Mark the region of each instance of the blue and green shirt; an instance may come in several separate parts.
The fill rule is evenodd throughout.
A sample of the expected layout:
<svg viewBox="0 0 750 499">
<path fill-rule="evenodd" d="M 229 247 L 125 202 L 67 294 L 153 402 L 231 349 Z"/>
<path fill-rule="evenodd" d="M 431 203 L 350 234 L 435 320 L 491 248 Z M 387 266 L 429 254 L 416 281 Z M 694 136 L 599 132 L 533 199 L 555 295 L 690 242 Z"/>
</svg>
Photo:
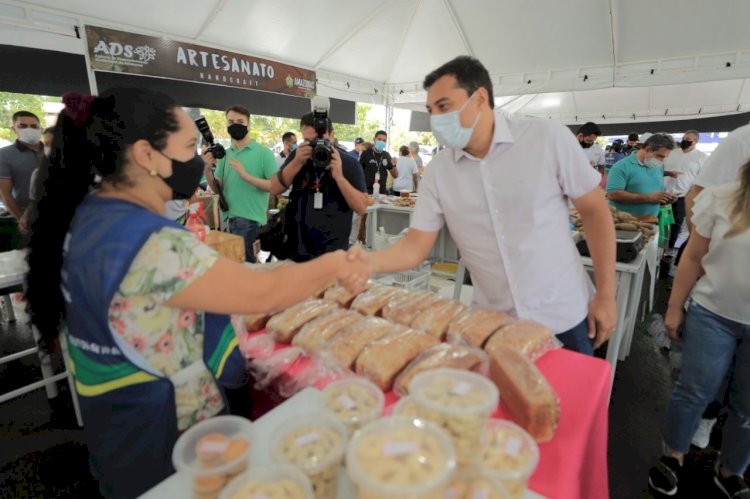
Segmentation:
<svg viewBox="0 0 750 499">
<path fill-rule="evenodd" d="M 634 152 L 614 164 L 608 174 L 606 192 L 610 192 L 622 190 L 631 193 L 642 194 L 664 191 L 664 173 L 663 168 L 649 167 L 640 162 Z M 627 204 L 610 201 L 610 204 L 620 211 L 624 211 L 636 216 L 658 216 L 660 209 L 659 203 L 649 203 Z"/>
</svg>

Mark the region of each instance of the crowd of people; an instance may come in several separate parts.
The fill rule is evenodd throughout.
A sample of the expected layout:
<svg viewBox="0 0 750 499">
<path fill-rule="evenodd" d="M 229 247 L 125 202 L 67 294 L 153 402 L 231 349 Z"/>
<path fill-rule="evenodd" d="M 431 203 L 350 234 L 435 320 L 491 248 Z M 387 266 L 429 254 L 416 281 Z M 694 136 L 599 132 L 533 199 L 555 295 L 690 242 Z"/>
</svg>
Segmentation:
<svg viewBox="0 0 750 499">
<path fill-rule="evenodd" d="M 690 231 L 676 274 L 665 321 L 669 336 L 684 343 L 682 372 L 670 400 L 664 436 L 665 452 L 648 476 L 651 489 L 672 496 L 678 489 L 683 458 L 714 401 L 726 402 L 729 414 L 714 478 L 716 489 L 735 499 L 750 495 L 742 476 L 750 461 L 750 281 L 742 274 L 750 254 L 750 125 L 734 131 L 709 158 L 696 149 L 700 133 L 686 130 L 678 148 L 670 135 L 660 133 L 611 144 L 606 150 L 596 143 L 602 132 L 595 123 L 586 123 L 574 133 L 554 121 L 508 116 L 494 109 L 493 80 L 479 60 L 462 55 L 437 68 L 423 79 L 432 132 L 444 148 L 424 169 L 416 142 L 399 148 L 396 159 L 388 152 L 388 133 L 379 129 L 369 142 L 357 137 L 352 152 L 338 146 L 334 125 L 327 119 L 324 136 L 329 158 L 323 162 L 310 144 L 318 135 L 314 113 L 301 116 L 299 132 L 284 133 L 278 157 L 250 135 L 251 111 L 238 104 L 225 110 L 231 144 L 220 159 L 204 143 L 201 155 L 194 121 L 167 95 L 141 89 L 115 88 L 95 97 L 68 94 L 55 127 L 43 131 L 38 117 L 22 110 L 12 115 L 17 142 L 0 150 L 0 195 L 28 239 L 30 269 L 27 294 L 32 320 L 47 348 L 53 348 L 63 325 L 66 329 L 93 470 L 105 497 L 134 496 L 148 489 L 172 472 L 169 456 L 178 434 L 202 419 L 231 411 L 224 392 L 248 381 L 228 315 L 278 311 L 337 281 L 353 292 L 361 291 L 372 274 L 412 269 L 426 259 L 444 226 L 448 228 L 473 279 L 474 305 L 500 310 L 545 324 L 568 349 L 590 355 L 610 338 L 617 322 L 615 270 L 616 235 L 608 205 L 655 223 L 663 205 L 671 205 L 676 216 L 668 248 L 675 249 L 683 222 Z M 223 257 L 165 214 L 170 201 L 192 198 L 205 176 L 205 187 L 223 195 L 227 231 L 243 238 L 247 262 L 255 262 L 254 247 L 277 197 L 288 196 L 283 218 L 285 258 L 297 263 L 262 272 Z M 371 253 L 352 243 L 373 195 L 420 190 L 407 236 L 389 248 Z M 571 205 L 581 215 L 594 267 L 594 284 L 586 273 L 568 228 Z"/>
</svg>

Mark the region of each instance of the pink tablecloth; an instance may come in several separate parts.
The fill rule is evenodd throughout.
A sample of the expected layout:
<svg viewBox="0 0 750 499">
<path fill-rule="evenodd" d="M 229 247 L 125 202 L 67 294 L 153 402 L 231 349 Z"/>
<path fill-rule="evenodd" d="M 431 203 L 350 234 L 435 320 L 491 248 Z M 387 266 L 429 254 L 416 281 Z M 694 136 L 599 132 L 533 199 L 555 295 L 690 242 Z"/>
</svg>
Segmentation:
<svg viewBox="0 0 750 499">
<path fill-rule="evenodd" d="M 609 364 L 601 359 L 586 356 L 565 350 L 555 350 L 546 354 L 537 361 L 537 366 L 546 377 L 560 398 L 561 418 L 555 437 L 550 443 L 540 444 L 540 462 L 529 484 L 531 489 L 551 499 L 600 499 L 609 497 L 607 459 L 608 407 L 611 373 Z M 309 367 L 310 359 L 302 357 L 287 368 L 283 376 L 293 378 L 300 375 Z M 392 391 L 386 394 L 386 410 L 399 399 Z M 504 412 L 502 406 L 495 412 L 495 417 L 510 419 Z M 277 343 L 274 348 L 277 352 L 290 346 Z M 250 334 L 254 337 L 264 332 Z"/>
</svg>

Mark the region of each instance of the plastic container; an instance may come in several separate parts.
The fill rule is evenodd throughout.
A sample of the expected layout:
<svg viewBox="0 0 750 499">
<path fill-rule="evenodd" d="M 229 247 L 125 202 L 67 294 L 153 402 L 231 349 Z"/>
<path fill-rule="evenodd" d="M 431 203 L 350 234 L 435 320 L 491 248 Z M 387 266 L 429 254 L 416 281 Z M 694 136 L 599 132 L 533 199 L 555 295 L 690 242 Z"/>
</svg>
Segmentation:
<svg viewBox="0 0 750 499">
<path fill-rule="evenodd" d="M 198 495 L 209 495 L 215 490 L 217 494 L 230 478 L 245 471 L 250 466 L 250 451 L 253 439 L 253 427 L 249 420 L 236 416 L 217 416 L 196 424 L 180 436 L 172 451 L 172 463 L 177 471 L 189 474 L 193 482 L 194 492 Z"/>
<path fill-rule="evenodd" d="M 298 467 L 310 479 L 315 499 L 335 499 L 337 494 L 338 480 L 342 459 L 346 448 L 347 434 L 345 426 L 337 420 L 329 416 L 313 414 L 307 414 L 294 417 L 283 423 L 271 436 L 271 455 L 275 462 L 288 464 Z"/>
<path fill-rule="evenodd" d="M 447 499 L 511 499 L 511 496 L 501 482 L 482 470 L 468 470 L 470 471 L 460 473 L 450 482 L 445 491 L 444 498 Z"/>
<path fill-rule="evenodd" d="M 238 476 L 232 480 L 219 497 L 219 499 L 240 499 L 257 498 L 280 499 L 314 499 L 311 484 L 307 476 L 294 466 L 281 464 L 258 467 L 253 469 Z"/>
<path fill-rule="evenodd" d="M 492 419 L 487 422 L 482 440 L 481 467 L 489 475 L 500 481 L 505 487 L 513 498 L 521 498 L 527 489 L 527 484 L 530 477 L 536 469 L 539 461 L 539 452 L 537 444 L 529 434 L 521 427 L 509 421 Z"/>
<path fill-rule="evenodd" d="M 397 416 L 391 416 L 374 421 L 355 433 L 347 448 L 346 461 L 348 473 L 358 490 L 357 499 L 443 499 L 444 489 L 454 475 L 456 464 L 454 451 L 449 436 L 440 428 L 426 421 Z"/>
<path fill-rule="evenodd" d="M 326 411 L 332 416 L 343 423 L 351 433 L 380 416 L 383 411 L 385 400 L 383 392 L 378 387 L 368 380 L 358 377 L 349 377 L 330 383 L 323 391 L 323 395 Z"/>
<path fill-rule="evenodd" d="M 461 468 L 469 467 L 478 463 L 480 456 L 477 450 L 480 446 L 483 430 L 490 416 L 498 406 L 499 392 L 495 384 L 485 377 L 473 372 L 448 368 L 442 368 L 423 372 L 415 376 L 409 386 L 409 392 L 416 404 L 418 416 L 439 425 L 445 429 L 451 437 L 455 446 L 458 463 Z"/>
<path fill-rule="evenodd" d="M 401 288 L 410 291 L 430 291 L 430 281 L 431 273 L 428 271 L 405 271 L 392 274 L 392 286 Z"/>
<path fill-rule="evenodd" d="M 186 228 L 195 234 L 197 238 L 201 241 L 205 241 L 206 233 L 206 227 L 204 223 L 199 219 L 197 213 L 191 210 L 185 225 Z"/>
<path fill-rule="evenodd" d="M 413 398 L 409 396 L 405 396 L 400 399 L 393 407 L 392 412 L 394 416 L 402 416 L 410 418 L 418 418 L 418 408 Z"/>
</svg>

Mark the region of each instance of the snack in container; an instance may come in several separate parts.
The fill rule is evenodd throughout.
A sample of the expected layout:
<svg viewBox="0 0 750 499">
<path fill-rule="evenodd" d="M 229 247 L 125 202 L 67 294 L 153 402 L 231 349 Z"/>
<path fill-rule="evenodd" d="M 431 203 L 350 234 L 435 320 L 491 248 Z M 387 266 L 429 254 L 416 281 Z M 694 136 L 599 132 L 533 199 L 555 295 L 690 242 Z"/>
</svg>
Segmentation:
<svg viewBox="0 0 750 499">
<path fill-rule="evenodd" d="M 368 344 L 356 360 L 356 373 L 369 379 L 384 391 L 390 390 L 397 375 L 410 361 L 422 352 L 438 344 L 439 340 L 425 333 L 411 329 L 404 329 L 392 332 L 381 338 Z"/>
<path fill-rule="evenodd" d="M 445 492 L 444 499 L 511 499 L 511 496 L 501 482 L 492 476 L 482 470 L 471 469 L 457 473 L 453 480 L 448 485 Z"/>
<path fill-rule="evenodd" d="M 176 470 L 187 473 L 190 477 L 195 497 L 203 499 L 216 498 L 228 480 L 247 469 L 250 464 L 250 449 L 253 438 L 251 422 L 243 417 L 222 415 L 205 420 L 191 427 L 179 437 L 172 451 L 172 462 Z"/>
<path fill-rule="evenodd" d="M 345 327 L 362 319 L 362 315 L 356 312 L 348 310 L 336 308 L 328 313 L 318 317 L 305 324 L 294 337 L 292 341 L 293 345 L 301 348 L 309 355 L 315 353 L 323 347 L 328 340 Z"/>
<path fill-rule="evenodd" d="M 327 343 L 324 349 L 333 358 L 343 366 L 348 368 L 352 368 L 356 360 L 362 351 L 368 344 L 381 338 L 389 333 L 396 331 L 404 330 L 405 328 L 393 324 L 381 318 L 373 317 L 367 317 L 357 322 L 344 328 Z"/>
<path fill-rule="evenodd" d="M 347 448 L 346 457 L 347 470 L 358 491 L 358 499 L 442 499 L 445 488 L 455 472 L 455 455 L 450 439 L 442 429 L 426 421 L 397 416 L 392 416 L 375 420 L 355 433 Z"/>
<path fill-rule="evenodd" d="M 382 390 L 369 381 L 359 377 L 353 376 L 330 383 L 323 391 L 324 404 L 328 413 L 343 423 L 352 432 L 380 416 L 383 411 L 385 400 Z"/>
<path fill-rule="evenodd" d="M 537 444 L 527 432 L 517 425 L 511 422 L 498 419 L 491 419 L 486 426 L 482 441 L 482 448 L 481 466 L 485 473 L 501 482 L 514 499 L 522 497 L 527 488 L 527 484 L 530 477 L 535 471 L 539 461 L 539 452 Z"/>
<path fill-rule="evenodd" d="M 310 479 L 315 499 L 336 499 L 339 473 L 347 441 L 347 431 L 343 424 L 329 416 L 314 414 L 306 414 L 291 418 L 282 424 L 271 437 L 271 454 L 275 462 L 288 464 L 298 467 Z"/>
<path fill-rule="evenodd" d="M 224 490 L 219 499 L 313 499 L 312 485 L 306 475 L 295 466 L 279 464 L 256 467 L 234 478 Z"/>
<path fill-rule="evenodd" d="M 487 309 L 481 309 L 468 312 L 449 325 L 447 333 L 447 340 L 452 343 L 465 342 L 474 347 L 481 348 L 489 337 L 496 331 L 514 320 L 509 314 Z"/>
<path fill-rule="evenodd" d="M 279 342 L 289 343 L 301 328 L 308 322 L 337 308 L 336 302 L 317 299 L 309 299 L 291 307 L 280 313 L 273 316 L 268 322 L 266 326 L 269 333 Z"/>
<path fill-rule="evenodd" d="M 342 286 L 338 284 L 334 284 L 326 290 L 323 297 L 327 300 L 334 301 L 344 308 L 350 308 L 353 301 L 360 293 L 352 293 Z M 373 285 L 370 281 L 362 292 L 368 290 Z"/>
<path fill-rule="evenodd" d="M 410 292 L 404 295 L 398 295 L 392 298 L 387 305 L 383 307 L 382 312 L 383 318 L 408 327 L 414 319 L 420 312 L 441 299 L 436 293 L 429 291 L 419 291 L 417 292 Z"/>
<path fill-rule="evenodd" d="M 532 362 L 521 353 L 506 347 L 494 344 L 491 348 L 486 350 L 490 359 L 490 376 L 503 395 L 502 402 L 513 420 L 526 430 L 536 441 L 542 443 L 550 441 L 554 436 L 559 421 L 560 411 L 558 397 L 544 376 Z"/>
<path fill-rule="evenodd" d="M 442 340 L 445 336 L 451 321 L 460 316 L 468 310 L 468 307 L 457 301 L 449 300 L 439 300 L 423 310 L 417 315 L 411 323 L 411 327 L 422 330 Z"/>
<path fill-rule="evenodd" d="M 464 468 L 477 464 L 480 456 L 476 453 L 480 445 L 483 430 L 492 413 L 497 407 L 499 399 L 498 389 L 490 380 L 476 373 L 448 368 L 441 368 L 420 373 L 413 378 L 409 387 L 409 391 L 417 406 L 418 417 L 433 422 L 446 430 L 453 442 L 459 467 Z"/>
<path fill-rule="evenodd" d="M 496 331 L 487 341 L 485 345 L 485 349 L 490 350 L 496 345 L 500 345 L 517 351 L 523 354 L 533 362 L 547 352 L 554 349 L 561 348 L 562 344 L 548 328 L 534 321 L 520 320 L 509 324 Z"/>
<path fill-rule="evenodd" d="M 409 396 L 405 396 L 400 398 L 397 403 L 393 405 L 392 411 L 392 415 L 397 416 L 403 416 L 409 418 L 418 418 L 418 408 L 413 398 Z"/>
<path fill-rule="evenodd" d="M 388 286 L 374 286 L 357 296 L 352 303 L 351 308 L 367 316 L 381 316 L 381 310 L 396 296 L 402 296 L 409 293 L 404 290 Z"/>
<path fill-rule="evenodd" d="M 489 373 L 489 360 L 487 354 L 482 350 L 464 345 L 441 343 L 421 353 L 410 362 L 397 377 L 394 383 L 394 390 L 398 395 L 403 397 L 409 393 L 409 386 L 413 378 L 421 372 L 439 368 L 453 368 L 476 372 L 487 377 Z"/>
</svg>

